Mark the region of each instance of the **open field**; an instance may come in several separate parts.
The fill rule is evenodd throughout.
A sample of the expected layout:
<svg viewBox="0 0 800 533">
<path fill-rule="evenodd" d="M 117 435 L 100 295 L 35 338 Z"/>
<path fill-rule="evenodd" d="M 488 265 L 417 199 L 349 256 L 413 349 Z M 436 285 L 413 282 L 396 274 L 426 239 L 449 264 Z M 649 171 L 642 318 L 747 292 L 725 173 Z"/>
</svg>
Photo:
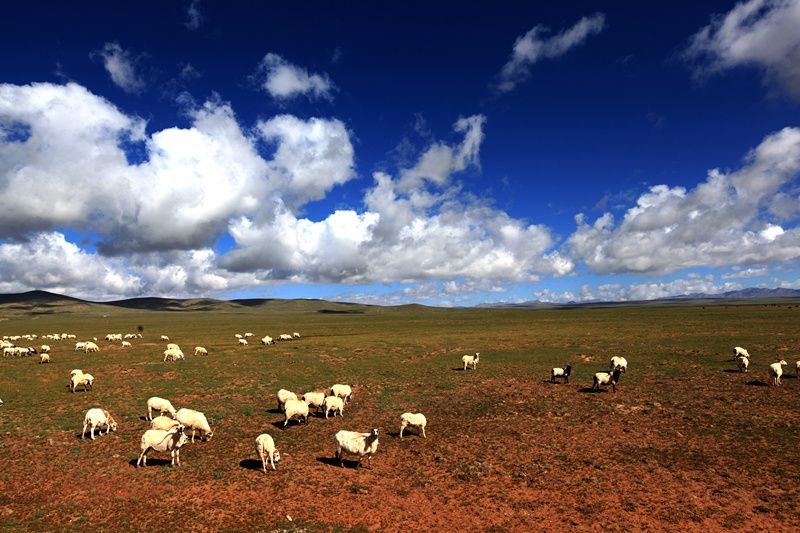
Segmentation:
<svg viewBox="0 0 800 533">
<path fill-rule="evenodd" d="M 203 301 L 113 306 L 61 300 L 53 302 L 0 302 L 0 335 L 73 333 L 81 340 L 99 338 L 100 354 L 73 352 L 74 342 L 38 340 L 21 346 L 51 344 L 52 364 L 38 365 L 38 358 L 1 358 L 0 364 L 0 520 L 2 531 L 589 531 L 800 531 L 800 381 L 794 377 L 794 364 L 800 357 L 800 310 L 796 303 L 698 306 L 531 310 L 430 309 L 421 307 L 381 308 L 310 301 L 230 303 Z M 141 434 L 147 429 L 145 401 L 149 396 L 165 396 L 176 406 L 205 411 L 215 435 L 210 441 L 187 444 L 181 452 L 182 466 L 170 468 L 168 454 L 151 454 L 146 468 L 135 468 Z M 310 418 L 308 426 L 292 422 L 285 430 L 274 397 L 280 387 L 300 393 L 326 388 L 336 382 L 352 384 L 355 393 L 340 419 Z M 367 431 L 375 426 L 381 430 L 380 446 L 370 469 L 340 468 L 333 458 L 333 434 L 340 429 Z M 84 412 L 98 406 L 110 410 L 120 428 L 93 441 L 79 439 Z M 590 391 L 594 371 L 607 370 L 611 355 L 623 355 L 630 362 L 616 393 Z M 253 447 L 256 435 L 271 433 L 283 459 L 265 475 Z M 413 430 L 398 439 L 398 416 L 408 410 L 428 416 L 427 440 Z M 65 384 L 73 367 L 95 375 L 94 390 L 71 394 Z M 162 333 L 181 346 L 188 358 L 181 363 L 163 363 Z M 777 357 L 789 362 L 781 387 L 768 385 L 766 367 Z M 745 346 L 753 357 L 749 374 L 740 374 L 732 360 L 732 347 Z M 130 350 L 102 339 L 108 333 L 138 333 L 143 335 Z M 549 368 L 572 364 L 570 384 L 550 384 Z M 258 338 L 299 331 L 301 339 L 263 347 Z M 461 371 L 461 354 L 481 353 L 477 371 Z M 254 332 L 250 346 L 237 347 L 234 333 Z M 209 356 L 192 356 L 196 344 L 208 348 Z"/>
</svg>

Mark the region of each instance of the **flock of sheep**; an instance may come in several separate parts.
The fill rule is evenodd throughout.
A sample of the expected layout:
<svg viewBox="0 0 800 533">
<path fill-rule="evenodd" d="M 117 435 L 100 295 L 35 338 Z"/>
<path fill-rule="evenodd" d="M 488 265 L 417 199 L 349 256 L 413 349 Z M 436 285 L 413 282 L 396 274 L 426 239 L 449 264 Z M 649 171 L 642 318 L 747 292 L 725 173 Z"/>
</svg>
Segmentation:
<svg viewBox="0 0 800 533">
<path fill-rule="evenodd" d="M 740 372 L 747 373 L 750 365 L 751 356 L 745 348 L 739 347 L 733 348 L 733 358 L 736 362 Z M 783 374 L 783 366 L 787 366 L 787 361 L 780 359 L 769 365 L 767 370 L 769 379 L 771 380 L 772 384 L 777 386 L 781 384 L 781 377 Z M 800 378 L 800 360 L 795 363 L 795 375 Z"/>
<path fill-rule="evenodd" d="M 616 387 L 619 381 L 621 374 L 627 372 L 628 363 L 625 357 L 615 356 L 611 358 L 610 371 L 603 371 L 594 373 L 592 389 L 598 391 L 602 387 L 611 386 L 614 393 L 616 392 Z M 551 369 L 550 382 L 554 383 L 563 378 L 565 383 L 569 383 L 569 379 L 572 369 L 571 364 L 564 367 L 556 367 Z"/>
<path fill-rule="evenodd" d="M 175 409 L 170 401 L 159 397 L 151 397 L 146 402 L 147 416 L 150 426 L 141 437 L 139 455 L 135 467 L 146 466 L 148 452 L 170 452 L 172 466 L 180 465 L 180 449 L 187 442 L 193 442 L 197 431 L 204 442 L 214 436 L 204 413 L 191 409 Z M 306 392 L 299 400 L 295 393 L 281 388 L 277 394 L 278 407 L 285 414 L 284 427 L 293 419 L 303 419 L 307 424 L 310 408 L 314 408 L 317 414 L 322 410 L 327 420 L 331 414 L 342 416 L 344 408 L 353 396 L 352 387 L 342 384 L 335 384 L 325 392 Z M 341 467 L 345 455 L 358 457 L 357 469 L 361 466 L 363 459 L 367 458 L 367 466 L 371 469 L 371 459 L 378 447 L 379 430 L 375 428 L 366 433 L 341 430 L 334 435 L 335 455 Z M 95 430 L 102 436 L 104 427 L 106 434 L 117 429 L 117 423 L 107 410 L 97 407 L 88 410 L 83 418 L 82 440 L 89 428 L 91 440 L 95 440 Z M 42 345 L 38 351 L 34 348 L 18 348 L 13 343 L 23 338 L 31 343 L 38 337 L 34 336 L 4 337 L 2 347 L 6 356 L 13 355 L 20 356 L 41 353 L 40 363 L 49 362 L 50 346 Z M 255 449 L 261 460 L 264 473 L 268 460 L 273 470 L 280 457 L 273 438 L 267 434 L 261 434 L 256 438 Z M 86 391 L 92 391 L 95 377 L 79 368 L 70 372 L 69 389 L 73 394 L 79 387 Z M 425 439 L 426 416 L 420 413 L 403 413 L 400 418 L 400 439 L 408 427 L 418 428 Z M 164 353 L 164 362 L 184 360 L 185 356 L 177 344 L 169 343 Z M 127 339 L 142 338 L 141 334 L 108 334 L 105 338 L 108 342 L 120 341 L 123 348 L 131 348 L 131 343 Z M 95 341 L 76 342 L 75 349 L 89 353 L 100 351 Z M 474 356 L 463 356 L 464 365 L 476 369 L 479 353 Z M 75 335 L 47 335 L 48 340 L 76 340 Z M 277 340 L 289 341 L 301 338 L 298 332 L 291 334 L 280 334 Z M 247 345 L 247 338 L 255 335 L 251 333 L 234 335 L 240 345 Z M 197 346 L 194 355 L 208 355 L 207 349 Z M 271 337 L 266 336 L 260 340 L 265 345 L 275 343 Z M 170 341 L 166 335 L 161 335 L 161 341 Z M 192 430 L 191 438 L 187 433 Z"/>
</svg>

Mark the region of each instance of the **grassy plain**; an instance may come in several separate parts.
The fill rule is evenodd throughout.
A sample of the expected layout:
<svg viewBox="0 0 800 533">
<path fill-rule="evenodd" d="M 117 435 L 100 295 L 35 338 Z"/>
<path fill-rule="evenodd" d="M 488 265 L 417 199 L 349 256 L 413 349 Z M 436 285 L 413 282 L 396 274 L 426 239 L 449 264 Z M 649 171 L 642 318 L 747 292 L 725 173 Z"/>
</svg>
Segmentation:
<svg viewBox="0 0 800 533">
<path fill-rule="evenodd" d="M 800 336 L 800 308 L 791 302 L 742 305 L 624 306 L 548 310 L 387 308 L 305 301 L 281 302 L 143 301 L 127 306 L 39 300 L 0 304 L 1 335 L 71 333 L 81 340 L 99 338 L 100 354 L 76 352 L 72 343 L 39 340 L 21 345 L 51 344 L 52 363 L 40 366 L 36 357 L 0 359 L 0 518 L 0 529 L 15 531 L 99 530 L 166 531 L 179 527 L 197 531 L 581 531 L 600 527 L 606 530 L 711 531 L 749 530 L 796 531 L 800 528 L 800 461 L 795 450 L 800 430 L 800 381 L 793 377 Z M 147 468 L 134 469 L 140 435 L 147 429 L 145 400 L 152 395 L 205 412 L 216 435 L 209 441 L 187 445 L 181 453 L 183 466 L 170 469 L 168 455 L 152 455 Z M 355 394 L 342 419 L 312 418 L 308 426 L 291 423 L 285 430 L 273 396 L 280 387 L 301 393 L 326 388 L 335 383 L 351 383 Z M 333 434 L 340 429 L 367 431 L 374 426 L 383 432 L 372 470 L 341 469 L 333 460 Z M 94 406 L 109 409 L 121 427 L 93 442 L 79 439 L 83 413 Z M 630 363 L 616 393 L 590 391 L 593 373 L 605 369 L 612 355 L 623 355 Z M 263 432 L 272 434 L 283 457 L 276 472 L 263 473 L 253 449 L 254 437 Z M 415 435 L 398 439 L 398 417 L 404 411 L 424 412 L 429 419 L 428 440 Z M 96 377 L 94 390 L 70 394 L 66 385 L 71 368 L 80 368 Z M 163 363 L 161 334 L 180 345 L 188 357 L 181 363 Z M 780 388 L 767 384 L 766 366 L 779 357 L 790 363 Z M 750 374 L 740 374 L 731 360 L 733 346 L 745 346 L 753 356 Z M 572 364 L 570 384 L 548 383 L 550 367 Z M 140 333 L 129 350 L 103 340 L 107 333 Z M 263 347 L 258 338 L 298 331 L 301 339 Z M 477 371 L 461 371 L 460 356 L 481 352 Z M 238 347 L 233 334 L 254 333 L 250 346 Z M 197 345 L 207 348 L 209 356 L 192 356 Z"/>
</svg>

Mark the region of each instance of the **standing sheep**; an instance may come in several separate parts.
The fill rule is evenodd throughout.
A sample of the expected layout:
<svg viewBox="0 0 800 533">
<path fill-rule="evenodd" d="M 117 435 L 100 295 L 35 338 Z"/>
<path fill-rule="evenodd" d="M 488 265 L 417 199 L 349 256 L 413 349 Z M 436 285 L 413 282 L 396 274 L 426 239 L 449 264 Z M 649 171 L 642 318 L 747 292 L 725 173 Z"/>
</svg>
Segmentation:
<svg viewBox="0 0 800 533">
<path fill-rule="evenodd" d="M 213 432 L 212 432 L 205 416 L 202 412 L 184 408 L 182 408 L 176 412 L 176 419 L 184 426 L 186 430 L 192 429 L 191 442 L 194 442 L 195 430 L 200 431 L 200 436 L 203 441 L 209 441 L 213 436 Z"/>
<path fill-rule="evenodd" d="M 151 450 L 161 452 L 170 452 L 172 460 L 171 466 L 180 465 L 179 453 L 181 448 L 187 441 L 183 425 L 180 424 L 170 431 L 166 431 L 154 429 L 147 430 L 142 437 L 140 446 L 141 452 L 137 461 L 136 468 L 141 464 L 146 467 L 147 453 Z"/>
<path fill-rule="evenodd" d="M 85 353 L 94 352 L 100 352 L 99 348 L 95 343 L 90 341 L 85 343 L 84 350 Z"/>
<path fill-rule="evenodd" d="M 93 381 L 94 379 L 92 375 L 87 373 L 72 376 L 70 384 L 71 391 L 73 394 L 78 386 L 83 386 L 84 392 L 88 390 L 92 390 L 93 386 Z"/>
<path fill-rule="evenodd" d="M 783 373 L 782 366 L 786 366 L 787 362 L 784 360 L 779 360 L 769 366 L 768 373 L 769 377 L 772 379 L 773 385 L 777 386 L 781 384 L 781 380 L 780 379 Z"/>
<path fill-rule="evenodd" d="M 266 474 L 266 467 L 267 457 L 269 457 L 269 461 L 273 470 L 275 470 L 275 462 L 280 462 L 280 453 L 276 450 L 273 438 L 267 434 L 260 434 L 255 441 L 255 448 L 262 461 L 262 467 L 265 474 Z"/>
<path fill-rule="evenodd" d="M 128 341 L 122 341 L 121 346 L 123 348 L 131 348 L 132 346 L 132 344 Z"/>
<path fill-rule="evenodd" d="M 151 429 L 155 429 L 167 431 L 171 430 L 181 424 L 178 421 L 168 417 L 164 416 L 159 416 L 154 418 L 151 422 Z"/>
<path fill-rule="evenodd" d="M 300 400 L 288 400 L 284 405 L 284 409 L 285 419 L 283 427 L 285 428 L 291 418 L 298 418 L 298 423 L 301 416 L 303 418 L 306 424 L 308 424 L 308 417 L 309 411 L 308 404 Z"/>
<path fill-rule="evenodd" d="M 170 413 L 173 419 L 176 417 L 177 412 L 168 400 L 158 397 L 151 397 L 146 401 L 147 409 L 147 420 L 153 420 L 152 411 L 157 411 L 162 415 L 166 412 Z"/>
<path fill-rule="evenodd" d="M 416 414 L 408 412 L 401 415 L 400 420 L 401 420 L 400 427 L 400 438 L 402 439 L 404 429 L 409 426 L 420 428 L 422 432 L 423 437 L 426 438 L 425 429 L 427 422 L 426 417 L 420 413 L 416 413 Z"/>
<path fill-rule="evenodd" d="M 606 386 L 610 384 L 614 393 L 616 392 L 616 385 L 619 381 L 621 370 L 617 369 L 612 372 L 599 372 L 594 375 L 594 381 L 592 389 L 600 390 L 600 386 Z"/>
<path fill-rule="evenodd" d="M 50 363 L 50 358 L 48 353 L 44 353 L 40 354 L 40 363 L 38 364 L 49 363 Z"/>
<path fill-rule="evenodd" d="M 556 383 L 557 378 L 563 377 L 565 383 L 569 383 L 569 377 L 571 373 L 571 365 L 567 365 L 566 367 L 560 368 L 556 367 L 551 369 L 551 380 L 550 378 L 551 383 Z"/>
<path fill-rule="evenodd" d="M 160 338 L 161 341 L 165 341 L 169 342 L 169 337 L 165 335 L 162 335 Z"/>
<path fill-rule="evenodd" d="M 106 434 L 110 431 L 116 431 L 117 427 L 117 423 L 106 409 L 94 408 L 88 410 L 84 418 L 84 423 L 81 438 L 83 440 L 87 426 L 90 426 L 90 432 L 91 440 L 95 440 L 94 433 L 95 427 L 99 428 L 99 434 L 102 435 L 102 426 L 106 425 Z"/>
<path fill-rule="evenodd" d="M 270 337 L 267 335 L 261 339 L 262 344 L 267 345 L 274 344 L 274 340 Z"/>
<path fill-rule="evenodd" d="M 338 397 L 334 396 L 328 396 L 324 398 L 323 409 L 326 419 L 328 419 L 330 411 L 334 411 L 334 418 L 336 415 L 336 411 L 338 411 L 340 416 L 343 416 L 343 411 L 344 403 L 342 399 Z"/>
<path fill-rule="evenodd" d="M 747 373 L 748 371 L 749 362 L 749 358 L 744 356 L 741 356 L 736 359 L 738 368 L 739 368 L 740 372 L 742 372 Z"/>
<path fill-rule="evenodd" d="M 325 393 L 321 392 L 309 392 L 302 395 L 301 399 L 310 406 L 308 408 L 315 408 L 317 413 L 323 408 L 324 401 L 326 397 Z"/>
<path fill-rule="evenodd" d="M 745 348 L 743 348 L 738 346 L 733 348 L 733 355 L 734 361 L 737 357 L 742 356 L 747 357 L 749 360 L 750 356 L 748 352 Z"/>
<path fill-rule="evenodd" d="M 207 350 L 204 347 L 198 346 L 195 349 L 195 356 L 205 355 L 209 355 L 208 354 Z"/>
<path fill-rule="evenodd" d="M 467 370 L 470 366 L 473 370 L 477 370 L 477 365 L 479 361 L 479 353 L 477 353 L 473 356 L 467 355 L 462 356 L 463 370 Z"/>
<path fill-rule="evenodd" d="M 360 467 L 364 457 L 367 457 L 368 466 L 371 470 L 371 457 L 377 451 L 378 445 L 378 429 L 376 428 L 369 433 L 362 433 L 343 430 L 336 433 L 334 437 L 336 448 L 336 457 L 340 463 L 340 467 L 344 468 L 343 461 L 343 457 L 345 454 L 358 456 L 359 458 L 356 470 Z"/>
<path fill-rule="evenodd" d="M 285 389 L 280 389 L 276 395 L 278 404 L 278 408 L 282 411 L 285 410 L 284 406 L 287 401 L 292 400 L 296 400 L 298 399 L 295 393 L 292 392 Z"/>
<path fill-rule="evenodd" d="M 626 373 L 628 364 L 626 358 L 619 356 L 614 356 L 611 360 L 610 368 L 610 372 L 614 372 L 614 371 L 619 369 L 624 373 Z"/>
<path fill-rule="evenodd" d="M 352 390 L 350 386 L 342 384 L 334 384 L 330 389 L 330 395 L 338 397 L 343 400 L 345 405 L 349 402 L 352 397 Z"/>
<path fill-rule="evenodd" d="M 247 346 L 248 344 L 247 340 L 243 338 L 239 338 L 241 339 L 238 339 L 238 344 L 241 346 Z"/>
</svg>

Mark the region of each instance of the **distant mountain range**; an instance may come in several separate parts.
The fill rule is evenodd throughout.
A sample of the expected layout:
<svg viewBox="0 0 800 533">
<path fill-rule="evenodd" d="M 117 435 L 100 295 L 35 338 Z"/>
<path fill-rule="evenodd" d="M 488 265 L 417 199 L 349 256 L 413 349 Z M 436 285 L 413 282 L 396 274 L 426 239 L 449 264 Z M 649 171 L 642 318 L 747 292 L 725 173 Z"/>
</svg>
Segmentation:
<svg viewBox="0 0 800 533">
<path fill-rule="evenodd" d="M 796 298 L 800 297 L 800 290 L 796 289 L 778 288 L 774 289 L 760 288 L 747 288 L 745 289 L 716 294 L 694 293 L 683 295 L 661 298 L 658 300 L 689 299 L 729 299 L 733 298 L 737 299 L 748 298 Z"/>
</svg>

